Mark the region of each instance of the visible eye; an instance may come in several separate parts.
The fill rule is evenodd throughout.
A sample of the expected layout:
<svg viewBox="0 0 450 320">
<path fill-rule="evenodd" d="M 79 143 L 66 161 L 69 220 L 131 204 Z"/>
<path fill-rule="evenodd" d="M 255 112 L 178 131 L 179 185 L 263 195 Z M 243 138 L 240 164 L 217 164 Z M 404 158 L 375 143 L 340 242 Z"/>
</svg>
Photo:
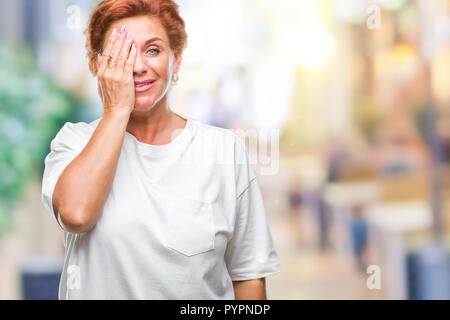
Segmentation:
<svg viewBox="0 0 450 320">
<path fill-rule="evenodd" d="M 153 55 L 156 55 L 160 53 L 160 50 L 156 48 L 149 48 L 151 49 L 147 50 L 147 53 L 152 52 L 149 54 Z"/>
</svg>

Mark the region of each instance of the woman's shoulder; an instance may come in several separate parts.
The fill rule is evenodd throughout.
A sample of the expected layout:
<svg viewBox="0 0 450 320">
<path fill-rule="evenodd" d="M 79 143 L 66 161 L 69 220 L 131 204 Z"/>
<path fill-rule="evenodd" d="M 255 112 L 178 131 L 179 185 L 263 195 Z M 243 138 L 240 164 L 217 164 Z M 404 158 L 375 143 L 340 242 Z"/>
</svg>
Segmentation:
<svg viewBox="0 0 450 320">
<path fill-rule="evenodd" d="M 234 160 L 236 164 L 247 164 L 249 160 L 249 150 L 246 141 L 248 136 L 249 143 L 254 143 L 256 137 L 255 132 L 239 128 L 231 129 L 220 127 L 196 121 L 196 123 L 199 129 L 197 135 L 199 137 L 198 142 L 201 144 L 202 148 L 212 148 L 215 150 L 219 149 L 221 154 L 226 153 L 228 154 L 223 156 L 229 156 Z"/>
<path fill-rule="evenodd" d="M 87 123 L 82 121 L 78 122 L 65 122 L 52 141 L 52 144 L 60 144 L 84 146 L 88 142 L 96 128 L 100 119 L 96 119 Z"/>
<path fill-rule="evenodd" d="M 231 129 L 223 128 L 208 124 L 200 123 L 199 126 L 202 129 L 198 130 L 204 132 L 207 143 L 202 143 L 202 148 L 210 146 L 209 147 L 217 151 L 217 155 L 218 157 L 222 156 L 224 161 L 230 160 L 235 166 L 235 178 L 237 182 L 237 189 L 241 191 L 247 187 L 250 181 L 254 179 L 256 175 L 252 165 L 249 149 L 247 146 L 247 139 L 252 150 L 257 142 L 257 134 L 256 130 L 239 128 Z"/>
<path fill-rule="evenodd" d="M 198 129 L 198 135 L 203 136 L 211 141 L 219 142 L 232 143 L 232 144 L 241 143 L 242 141 L 241 137 L 236 133 L 234 129 L 225 128 L 206 123 L 199 121 L 200 120 L 190 119 L 194 122 Z"/>
<path fill-rule="evenodd" d="M 79 134 L 92 134 L 92 133 L 96 128 L 101 118 L 99 118 L 94 120 L 83 122 L 85 121 L 73 122 L 66 122 L 60 130 L 60 132 L 64 132 Z"/>
</svg>

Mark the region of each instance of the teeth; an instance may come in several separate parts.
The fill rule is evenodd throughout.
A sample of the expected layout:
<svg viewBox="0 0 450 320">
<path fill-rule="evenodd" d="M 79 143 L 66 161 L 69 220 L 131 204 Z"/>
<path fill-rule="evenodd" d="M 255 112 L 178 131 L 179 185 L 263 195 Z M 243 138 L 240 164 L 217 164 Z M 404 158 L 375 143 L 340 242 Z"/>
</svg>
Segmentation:
<svg viewBox="0 0 450 320">
<path fill-rule="evenodd" d="M 140 84 L 135 84 L 135 87 L 140 87 L 148 85 L 152 83 L 153 82 L 148 82 Z"/>
</svg>

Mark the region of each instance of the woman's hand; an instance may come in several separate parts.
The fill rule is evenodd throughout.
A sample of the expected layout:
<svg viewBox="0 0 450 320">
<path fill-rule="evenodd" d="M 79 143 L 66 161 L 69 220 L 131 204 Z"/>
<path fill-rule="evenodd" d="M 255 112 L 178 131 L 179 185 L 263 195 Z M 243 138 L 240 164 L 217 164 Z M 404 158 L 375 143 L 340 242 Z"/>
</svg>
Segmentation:
<svg viewBox="0 0 450 320">
<path fill-rule="evenodd" d="M 104 114 L 121 113 L 131 114 L 135 104 L 135 90 L 134 85 L 133 70 L 136 57 L 136 48 L 132 40 L 130 33 L 125 30 L 125 26 L 118 34 L 115 28 L 108 40 L 102 56 L 98 55 L 98 91 L 104 107 Z M 111 68 L 108 67 L 108 62 L 110 55 L 116 59 L 116 64 Z"/>
</svg>

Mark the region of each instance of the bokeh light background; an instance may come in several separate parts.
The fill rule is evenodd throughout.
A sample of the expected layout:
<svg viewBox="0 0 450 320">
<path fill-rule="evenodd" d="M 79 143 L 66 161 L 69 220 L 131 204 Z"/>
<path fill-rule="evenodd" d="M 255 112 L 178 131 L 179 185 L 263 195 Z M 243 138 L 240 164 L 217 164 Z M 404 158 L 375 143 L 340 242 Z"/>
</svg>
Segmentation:
<svg viewBox="0 0 450 320">
<path fill-rule="evenodd" d="M 269 150 L 267 161 L 254 163 L 263 194 L 274 241 L 284 271 L 267 279 L 269 299 L 450 299 L 450 0 L 178 0 L 189 38 L 177 84 L 172 90 L 170 106 L 175 110 L 210 124 L 234 130 L 249 129 L 259 132 L 258 148 Z M 89 73 L 83 33 L 90 13 L 98 2 L 93 0 L 0 0 L 0 299 L 54 299 L 64 252 L 61 231 L 41 203 L 40 192 L 44 157 L 49 151 L 50 141 L 65 122 L 91 121 L 101 116 L 103 110 L 97 94 L 96 79 Z M 276 169 L 263 172 L 268 163 Z M 249 152 L 254 153 L 254 144 L 249 144 Z"/>
</svg>

